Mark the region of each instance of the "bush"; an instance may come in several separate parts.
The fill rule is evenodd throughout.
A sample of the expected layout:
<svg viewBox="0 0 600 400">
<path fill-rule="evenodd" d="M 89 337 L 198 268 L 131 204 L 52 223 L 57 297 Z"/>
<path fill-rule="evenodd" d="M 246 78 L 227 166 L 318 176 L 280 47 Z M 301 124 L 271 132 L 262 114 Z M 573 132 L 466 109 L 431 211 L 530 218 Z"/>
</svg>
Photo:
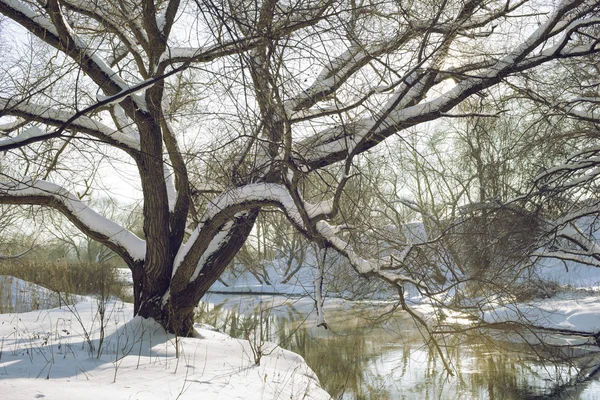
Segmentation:
<svg viewBox="0 0 600 400">
<path fill-rule="evenodd" d="M 119 280 L 115 269 L 108 265 L 100 263 L 76 263 L 60 261 L 52 262 L 23 259 L 0 260 L 0 275 L 7 275 L 28 281 L 58 292 L 86 295 L 97 295 L 123 297 L 124 287 L 123 283 Z"/>
</svg>

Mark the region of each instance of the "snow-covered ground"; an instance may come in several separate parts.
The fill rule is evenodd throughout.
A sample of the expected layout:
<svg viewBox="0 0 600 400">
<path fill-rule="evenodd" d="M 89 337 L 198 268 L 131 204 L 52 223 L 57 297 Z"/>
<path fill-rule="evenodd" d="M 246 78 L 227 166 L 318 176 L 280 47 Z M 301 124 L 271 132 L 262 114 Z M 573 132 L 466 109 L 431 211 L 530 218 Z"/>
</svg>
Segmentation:
<svg viewBox="0 0 600 400">
<path fill-rule="evenodd" d="M 76 305 L 24 313 L 0 315 L 0 393 L 14 400 L 39 398 L 50 399 L 184 399 L 189 398 L 218 399 L 329 399 L 329 395 L 320 388 L 316 376 L 300 356 L 270 344 L 263 344 L 260 364 L 256 366 L 252 342 L 235 339 L 204 326 L 197 326 L 197 338 L 177 338 L 167 334 L 155 321 L 134 317 L 132 305 L 115 300 L 106 302 L 104 319 L 98 311 L 99 300 L 92 298 L 80 298 Z M 27 287 L 39 293 L 44 289 L 13 278 L 12 283 L 17 288 Z M 13 289 L 8 296 L 22 292 Z"/>
<path fill-rule="evenodd" d="M 98 398 L 184 398 L 202 394 L 202 398 L 247 399 L 330 398 L 318 385 L 315 376 L 298 355 L 279 349 L 262 357 L 261 366 L 255 366 L 251 344 L 246 341 L 233 339 L 223 334 L 198 327 L 201 339 L 181 339 L 177 341 L 180 355 L 177 359 L 175 339 L 164 335 L 157 326 L 132 318 L 131 306 L 117 302 L 108 303 L 112 313 L 100 358 L 90 353 L 83 326 L 87 329 L 94 347 L 98 348 L 99 326 L 96 301 L 87 297 L 73 309 L 52 310 L 0 316 L 0 337 L 4 338 L 0 360 L 0 390 L 15 394 L 15 398 L 51 397 L 68 398 L 81 395 L 82 390 L 94 390 Z M 581 265 L 547 262 L 537 266 L 537 275 L 562 287 L 552 297 L 516 304 L 488 303 L 484 312 L 485 319 L 491 321 L 511 320 L 517 316 L 516 309 L 531 322 L 541 326 L 591 332 L 600 331 L 600 270 Z M 288 283 L 282 283 L 278 272 L 283 266 L 277 260 L 264 268 L 268 271 L 270 284 L 262 283 L 249 273 L 225 277 L 227 285 L 217 282 L 205 300 L 251 314 L 258 304 L 269 303 L 273 308 L 271 313 L 294 311 L 306 315 L 314 311 L 313 289 L 315 268 L 305 267 Z M 372 368 L 376 375 L 398 381 L 394 364 L 395 354 L 389 353 L 375 360 Z M 425 298 L 412 297 L 406 299 L 423 315 L 432 316 L 437 312 Z M 349 301 L 331 298 L 326 301 L 326 314 L 339 314 L 339 310 L 352 307 Z M 597 399 L 594 394 L 600 391 L 600 384 L 594 381 L 585 389 L 586 399 Z M 458 315 L 448 315 L 448 321 L 471 323 Z M 246 293 L 235 300 L 218 292 Z M 124 280 L 130 280 L 130 274 L 127 270 L 121 272 Z M 76 315 L 83 316 L 80 323 Z M 148 332 L 155 332 L 151 339 Z"/>
<path fill-rule="evenodd" d="M 527 323 L 541 327 L 591 333 L 600 332 L 600 269 L 580 264 L 570 264 L 566 270 L 564 263 L 556 262 L 549 262 L 537 266 L 538 277 L 552 287 L 554 292 L 548 298 L 535 298 L 525 302 L 506 301 L 501 298 L 485 300 L 477 316 L 488 322 L 500 322 L 511 321 Z M 433 305 L 431 299 L 421 296 L 414 296 L 406 299 L 413 309 L 421 314 L 425 320 L 433 319 L 439 309 L 437 304 Z M 474 322 L 464 314 L 450 309 L 443 309 L 446 323 L 470 324 Z"/>
<path fill-rule="evenodd" d="M 47 398 L 67 399 L 92 398 L 171 399 L 181 398 L 226 399 L 328 399 L 329 395 L 320 388 L 313 372 L 298 355 L 267 344 L 259 366 L 255 365 L 253 344 L 248 341 L 235 339 L 206 327 L 197 326 L 198 338 L 176 338 L 166 334 L 154 323 L 133 317 L 132 306 L 113 299 L 106 304 L 106 316 L 102 321 L 98 311 L 98 299 L 75 296 L 76 305 L 17 314 L 0 314 L 0 391 L 16 399 Z M 560 264 L 551 264 L 540 267 L 540 274 L 564 287 L 551 298 L 535 300 L 517 305 L 489 305 L 486 317 L 491 320 L 507 320 L 514 316 L 514 306 L 518 306 L 532 322 L 544 326 L 592 332 L 600 330 L 600 271 L 584 266 L 570 266 L 568 271 Z M 250 291 L 258 294 L 240 297 L 239 303 L 229 305 L 238 311 L 251 313 L 258 303 L 268 301 L 274 307 L 272 313 L 282 312 L 289 313 L 289 308 L 306 315 L 314 311 L 314 300 L 310 298 L 312 275 L 309 268 L 299 274 L 296 282 L 285 285 L 271 275 L 271 285 L 260 283 L 247 274 L 229 281 L 227 287 L 217 283 L 213 290 L 239 292 Z M 45 289 L 13 278 L 3 280 L 3 300 L 12 306 L 24 301 L 34 308 L 39 300 L 50 296 Z M 399 382 L 394 361 L 396 355 L 392 352 L 373 360 L 373 374 Z M 336 314 L 352 305 L 345 300 L 327 299 L 325 312 Z M 415 307 L 424 314 L 435 314 L 430 304 L 415 298 Z M 596 399 L 593 394 L 600 391 L 600 385 L 594 382 L 585 389 L 586 399 Z M 212 303 L 225 303 L 226 295 L 211 293 L 206 300 Z M 264 293 L 292 294 L 296 297 L 272 296 Z M 100 345 L 101 323 L 104 328 L 105 339 Z M 124 270 L 123 279 L 130 279 Z"/>
</svg>

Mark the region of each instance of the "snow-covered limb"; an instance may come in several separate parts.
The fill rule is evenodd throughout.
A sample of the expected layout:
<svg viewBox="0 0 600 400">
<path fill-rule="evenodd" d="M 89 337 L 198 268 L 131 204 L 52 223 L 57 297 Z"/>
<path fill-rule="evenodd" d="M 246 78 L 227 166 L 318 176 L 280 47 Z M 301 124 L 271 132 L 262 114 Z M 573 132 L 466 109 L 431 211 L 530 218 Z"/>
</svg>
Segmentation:
<svg viewBox="0 0 600 400">
<path fill-rule="evenodd" d="M 205 262 L 219 250 L 231 233 L 231 229 L 233 226 L 233 221 L 228 221 L 214 236 L 194 266 L 193 271 L 186 283 L 192 283 L 201 276 L 201 272 Z M 171 278 L 176 279 L 177 274 L 182 263 L 192 246 L 188 246 L 184 251 L 180 250 L 175 258 Z M 200 233 L 200 229 L 196 229 L 190 233 L 190 236 L 187 243 L 193 244 L 197 242 Z M 170 298 L 170 290 L 165 293 L 162 299 L 163 304 L 166 304 Z"/>
<path fill-rule="evenodd" d="M 594 238 L 589 238 L 591 237 L 580 230 L 574 223 L 570 223 L 563 227 L 558 230 L 557 235 L 578 244 L 581 248 L 585 250 L 585 254 L 589 256 L 594 256 L 600 258 L 600 246 Z"/>
<path fill-rule="evenodd" d="M 162 296 L 163 305 L 182 297 L 189 298 L 188 289 L 200 284 L 201 285 L 212 278 L 216 279 L 222 272 L 215 272 L 215 268 L 222 268 L 228 264 L 218 264 L 223 257 L 233 258 L 234 254 L 227 251 L 232 242 L 242 243 L 249 232 L 257 213 L 256 211 L 250 212 L 242 211 L 237 213 L 232 217 L 228 215 L 228 220 L 219 226 L 219 222 L 203 225 L 193 231 L 185 245 L 181 247 L 174 261 L 174 265 L 171 271 L 171 282 L 169 291 Z M 199 301 L 199 297 L 194 301 Z"/>
<path fill-rule="evenodd" d="M 4 115 L 11 115 L 52 126 L 60 127 L 69 121 L 73 117 L 73 113 L 59 110 L 46 106 L 20 102 L 0 98 L 0 109 Z M 69 124 L 69 128 L 74 128 L 82 132 L 100 139 L 107 139 L 115 142 L 135 150 L 139 150 L 139 136 L 133 129 L 123 130 L 110 127 L 88 117 L 82 115 L 74 120 Z M 55 131 L 43 131 L 39 128 L 33 127 L 14 137 L 6 138 L 0 140 L 0 149 L 23 145 L 53 137 Z"/>
<path fill-rule="evenodd" d="M 279 184 L 261 183 L 256 183 L 232 189 L 216 197 L 208 206 L 201 218 L 199 224 L 185 243 L 179 249 L 175 258 L 174 269 L 178 269 L 183 264 L 196 266 L 201 257 L 205 257 L 206 251 L 210 248 L 217 250 L 228 235 L 229 228 L 224 230 L 223 224 L 227 225 L 232 219 L 238 217 L 247 210 L 258 207 L 271 205 L 280 207 L 297 226 L 306 229 L 302 218 L 285 186 Z M 212 238 L 211 234 L 215 234 L 221 238 L 216 241 Z"/>
<path fill-rule="evenodd" d="M 238 213 L 246 209 L 269 205 L 280 207 L 297 228 L 305 232 L 309 230 L 302 216 L 302 211 L 309 217 L 309 221 L 330 211 L 331 205 L 329 201 L 314 205 L 303 204 L 304 210 L 299 210 L 287 188 L 283 185 L 270 183 L 256 183 L 232 189 L 214 199 L 210 204 L 201 219 L 202 223 L 197 227 L 184 245 L 180 248 L 175 259 L 174 268 L 176 269 L 185 262 L 187 257 L 192 254 L 199 244 L 202 233 L 217 217 L 224 218 L 232 213 Z M 358 273 L 365 275 L 377 275 L 393 283 L 407 282 L 418 286 L 422 286 L 419 282 L 407 276 L 387 270 L 383 270 L 382 267 L 389 266 L 389 262 L 369 260 L 363 259 L 350 249 L 347 243 L 337 237 L 335 228 L 324 221 L 318 221 L 316 225 L 316 231 L 319 236 L 312 239 L 318 240 L 322 239 L 331 244 L 336 251 L 347 257 Z M 230 228 L 225 225 L 210 243 L 209 247 L 216 250 L 227 236 Z M 205 259 L 208 248 L 203 250 L 201 257 Z M 409 251 L 405 251 L 400 257 L 406 257 Z M 195 269 L 194 275 L 198 277 L 199 270 Z M 174 270 L 173 276 L 178 271 Z M 403 262 L 396 259 L 395 262 Z"/>
<path fill-rule="evenodd" d="M 47 9 L 51 20 L 58 34 L 59 41 L 62 47 L 67 47 L 67 53 L 81 65 L 84 58 L 88 58 L 102 73 L 105 79 L 108 78 L 113 86 L 105 89 L 104 82 L 100 83 L 96 80 L 96 83 L 110 96 L 116 95 L 117 97 L 121 97 L 123 92 L 129 91 L 130 87 L 99 55 L 96 49 L 90 50 L 91 46 L 78 36 L 72 27 L 70 22 L 65 17 L 61 8 L 57 0 L 49 0 L 47 4 Z M 147 111 L 147 108 L 144 99 L 138 96 L 132 95 L 130 97 L 139 109 Z M 121 90 L 114 94 L 114 86 L 118 86 Z"/>
<path fill-rule="evenodd" d="M 396 48 L 399 43 L 407 40 L 413 35 L 414 33 L 400 35 L 393 41 L 367 49 L 362 46 L 354 45 L 337 57 L 324 67 L 311 86 L 295 97 L 283 104 L 290 119 L 303 119 L 311 116 L 311 114 L 322 115 L 326 115 L 331 112 L 325 108 L 317 111 L 312 111 L 308 109 L 325 98 L 336 90 L 352 76 L 357 71 L 378 55 L 383 54 Z M 382 88 L 378 86 L 369 91 L 364 97 L 348 108 L 352 108 L 363 103 L 365 99 L 376 93 L 380 93 L 393 89 L 397 84 Z M 410 76 L 401 81 L 407 84 L 411 84 Z M 346 106 L 339 108 L 335 108 L 331 111 L 340 112 L 347 107 Z"/>
<path fill-rule="evenodd" d="M 262 43 L 264 39 L 260 37 L 253 37 L 245 39 L 232 41 L 227 43 L 215 43 L 204 47 L 190 48 L 167 48 L 164 53 L 160 56 L 158 69 L 163 70 L 169 65 L 180 63 L 188 64 L 189 63 L 195 63 L 208 62 L 227 55 L 236 54 L 246 51 L 253 48 Z"/>
<path fill-rule="evenodd" d="M 164 177 L 167 190 L 167 193 L 169 209 L 173 213 L 177 199 L 177 192 L 174 184 L 173 175 L 173 171 L 169 167 L 167 163 L 164 163 Z"/>
<path fill-rule="evenodd" d="M 58 37 L 58 33 L 53 25 L 50 19 L 38 14 L 30 8 L 24 2 L 17 0 L 2 0 L 0 3 L 1 4 L 13 10 L 23 16 L 19 19 L 25 18 L 29 19 L 36 25 L 54 35 Z"/>
<path fill-rule="evenodd" d="M 15 118 L 13 121 L 1 124 L 0 125 L 0 131 L 7 132 L 11 131 L 18 128 L 22 126 L 27 122 L 25 119 L 21 118 Z"/>
<path fill-rule="evenodd" d="M 526 0 L 522 0 L 511 4 L 507 4 L 483 14 L 469 12 L 467 21 L 465 20 L 464 9 L 458 11 L 445 20 L 435 19 L 426 19 L 420 18 L 412 22 L 383 43 L 367 48 L 362 45 L 355 43 L 324 66 L 312 84 L 301 93 L 293 97 L 285 103 L 286 112 L 290 118 L 302 118 L 307 116 L 307 109 L 325 98 L 336 90 L 358 70 L 372 60 L 386 53 L 397 49 L 423 32 L 433 32 L 446 35 L 453 36 L 457 33 L 468 36 L 468 31 L 485 25 L 490 22 L 519 8 Z M 376 87 L 372 93 L 381 92 Z M 410 84 L 409 79 L 405 82 Z M 389 16 L 393 20 L 394 16 Z"/>
<path fill-rule="evenodd" d="M 571 156 L 566 162 L 548 169 L 537 175 L 534 180 L 541 193 L 550 192 L 548 193 L 565 192 L 572 190 L 594 190 L 591 186 L 595 183 L 600 175 L 600 149 L 597 147 L 590 147 L 579 151 Z M 589 213 L 589 207 L 584 207 L 579 212 Z M 565 217 L 571 218 L 571 213 Z M 591 212 L 596 212 L 596 208 Z"/>
<path fill-rule="evenodd" d="M 189 281 L 190 283 L 194 281 L 198 278 L 200 274 L 205 261 L 220 249 L 226 238 L 231 234 L 231 230 L 233 226 L 233 221 L 229 221 L 214 237 L 209 244 L 208 248 L 205 250 L 197 264 L 197 265 Z"/>
<path fill-rule="evenodd" d="M 315 80 L 312 85 L 297 96 L 285 104 L 286 111 L 290 117 L 293 117 L 294 113 L 303 109 L 311 106 L 334 91 L 340 85 L 356 70 L 368 62 L 371 58 L 370 52 L 365 51 L 362 47 L 354 45 L 333 60 L 324 67 Z"/>
<path fill-rule="evenodd" d="M 597 215 L 597 208 L 593 211 L 589 210 L 585 212 L 581 210 L 576 213 L 572 213 L 556 221 L 548 222 L 544 230 L 548 242 L 531 253 L 532 257 L 548 258 L 588 265 L 595 267 L 600 267 L 600 245 L 592 233 L 587 233 L 578 227 L 581 221 L 585 221 L 584 217 L 591 215 Z"/>
<path fill-rule="evenodd" d="M 203 54 L 207 50 L 204 48 L 195 48 L 173 47 L 169 47 L 160 57 L 159 62 L 163 62 L 167 61 L 171 63 L 188 61 L 196 58 Z"/>
<path fill-rule="evenodd" d="M 119 103 L 127 97 L 131 98 L 135 101 L 139 108 L 146 110 L 147 106 L 145 102 L 145 96 L 144 98 L 145 89 L 154 84 L 157 81 L 154 79 L 149 79 L 128 87 L 113 95 L 107 96 L 99 94 L 96 95 L 96 98 L 100 105 L 115 105 Z"/>
<path fill-rule="evenodd" d="M 555 177 L 560 174 L 562 178 L 562 175 L 566 173 L 576 172 L 577 171 L 590 168 L 600 164 L 600 157 L 595 156 L 576 161 L 567 163 L 555 166 L 546 170 L 535 177 L 534 181 L 550 180 L 550 182 L 554 181 L 559 178 Z M 564 187 L 564 184 L 560 184 L 561 187 Z"/>
<path fill-rule="evenodd" d="M 355 253 L 347 243 L 336 235 L 336 227 L 332 226 L 325 221 L 319 221 L 317 224 L 317 230 L 337 252 L 345 256 L 358 273 L 365 276 L 369 275 L 378 276 L 391 283 L 397 284 L 410 283 L 418 287 L 424 287 L 422 283 L 408 276 L 386 269 L 381 268 L 391 264 L 382 260 L 368 260 L 361 257 Z M 403 252 L 405 258 L 408 254 L 408 251 Z M 404 259 L 400 259 L 396 262 L 402 262 Z"/>
<path fill-rule="evenodd" d="M 327 201 L 323 201 L 315 204 L 305 203 L 305 207 L 307 214 L 309 218 L 315 218 L 321 216 L 327 215 L 332 213 L 333 207 L 333 201 L 329 200 Z"/>
<path fill-rule="evenodd" d="M 226 188 L 217 182 L 201 182 L 199 183 L 195 183 L 194 186 L 194 191 L 200 193 L 221 193 L 226 190 Z"/>
<path fill-rule="evenodd" d="M 134 50 L 136 46 L 136 39 L 130 36 L 126 30 L 121 26 L 121 22 L 114 18 L 116 16 L 106 11 L 108 10 L 98 6 L 87 0 L 62 0 L 61 3 L 66 7 L 77 12 L 85 15 L 94 19 L 100 23 L 105 27 L 109 28 L 120 37 L 119 38 L 124 45 L 118 51 L 124 51 L 127 53 L 132 52 L 136 58 L 140 55 Z M 127 15 L 129 20 L 133 19 L 131 15 Z M 107 60 L 108 64 L 112 63 L 108 60 Z M 115 9 L 114 11 L 118 13 Z"/>
<path fill-rule="evenodd" d="M 568 48 L 570 33 L 564 32 L 566 25 L 561 29 L 555 29 L 566 15 L 569 23 L 577 19 L 568 16 L 569 12 L 581 2 L 577 1 L 564 1 L 549 17 L 543 24 L 511 52 L 484 70 L 471 74 L 469 78 L 462 80 L 452 88 L 436 98 L 416 104 L 393 101 L 378 111 L 378 115 L 385 115 L 383 119 L 364 118 L 321 132 L 299 144 L 296 149 L 301 156 L 295 160 L 299 166 L 307 165 L 313 168 L 343 159 L 360 144 L 360 150 L 365 150 L 376 145 L 384 139 L 402 129 L 437 118 L 443 113 L 448 111 L 474 93 L 496 84 L 509 75 L 528 69 L 562 56 L 573 56 L 600 52 L 598 44 L 589 46 Z M 540 46 L 549 40 L 549 36 L 555 36 L 563 34 L 554 48 L 550 49 Z M 594 5 L 586 5 L 592 10 Z M 368 131 L 369 137 L 364 136 Z"/>
<path fill-rule="evenodd" d="M 534 178 L 534 181 L 539 183 L 551 189 L 556 188 L 561 188 L 565 187 L 564 178 L 572 176 L 576 173 L 592 169 L 595 170 L 600 163 L 600 147 L 596 146 L 592 146 L 581 149 L 570 155 L 565 163 L 554 166 L 543 171 Z"/>
<path fill-rule="evenodd" d="M 0 141 L 0 148 L 4 147 L 9 144 L 18 144 L 24 142 L 30 142 L 32 139 L 39 138 L 50 135 L 50 134 L 42 130 L 36 126 L 31 126 L 23 131 L 22 133 L 18 135 L 13 137 L 9 137 Z"/>
<path fill-rule="evenodd" d="M 121 132 L 125 135 L 130 138 L 134 138 L 137 143 L 137 148 L 139 148 L 139 132 L 132 127 L 134 126 L 133 122 L 128 119 L 123 109 L 120 105 L 116 104 L 111 107 L 111 114 L 114 120 L 115 124 Z"/>
<path fill-rule="evenodd" d="M 127 229 L 97 213 L 81 201 L 73 194 L 61 186 L 43 180 L 29 180 L 21 182 L 0 182 L 0 203 L 9 204 L 26 204 L 45 205 L 57 209 L 87 235 L 103 243 L 129 261 L 144 260 L 146 249 L 145 242 Z"/>
<path fill-rule="evenodd" d="M 542 250 L 537 250 L 539 251 L 534 251 L 531 255 L 534 257 L 556 259 L 566 261 L 570 261 L 584 265 L 588 265 L 594 267 L 600 267 L 600 261 L 591 258 L 586 254 L 579 254 L 575 252 Z"/>
<path fill-rule="evenodd" d="M 26 1 L 12 0 L 0 0 L 0 12 L 20 24 L 43 41 L 59 50 L 67 55 L 80 65 L 86 74 L 109 96 L 125 90 L 129 87 L 110 66 L 79 37 L 75 33 L 64 16 L 57 1 L 48 1 L 49 18 L 33 10 Z M 143 110 L 146 106 L 139 102 L 136 106 Z M 132 102 L 138 102 L 136 98 L 132 97 Z"/>
<path fill-rule="evenodd" d="M 287 189 L 284 185 L 272 183 L 254 183 L 232 189 L 222 194 L 213 200 L 202 217 L 202 221 L 208 221 L 218 214 L 229 208 L 249 203 L 263 202 L 266 205 L 272 204 L 281 206 L 286 213 L 299 227 L 306 228 L 301 215 Z"/>
<path fill-rule="evenodd" d="M 171 214 L 171 219 L 170 223 L 171 227 L 179 231 L 174 234 L 183 239 L 184 230 L 188 220 L 189 206 L 190 185 L 187 170 L 186 162 L 183 157 L 173 128 L 166 117 L 162 123 L 163 141 L 168 157 L 164 161 L 165 174 L 169 207 Z M 165 103 L 162 101 L 163 115 L 167 115 L 164 111 Z M 194 217 L 196 210 L 192 210 Z"/>
</svg>

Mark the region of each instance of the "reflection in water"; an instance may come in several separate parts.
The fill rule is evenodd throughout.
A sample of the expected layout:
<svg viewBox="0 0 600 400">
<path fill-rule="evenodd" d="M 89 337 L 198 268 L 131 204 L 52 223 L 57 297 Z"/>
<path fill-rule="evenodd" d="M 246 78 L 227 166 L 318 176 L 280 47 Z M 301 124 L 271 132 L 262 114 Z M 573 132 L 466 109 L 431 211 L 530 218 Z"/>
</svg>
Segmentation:
<svg viewBox="0 0 600 400">
<path fill-rule="evenodd" d="M 248 339 L 257 346 L 268 340 L 301 355 L 318 376 L 323 387 L 336 399 L 516 399 L 541 398 L 551 394 L 557 383 L 565 383 L 577 372 L 567 365 L 544 364 L 536 355 L 529 355 L 513 343 L 506 351 L 486 343 L 480 338 L 460 337 L 446 344 L 456 373 L 453 377 L 446 373 L 439 355 L 431 351 L 411 319 L 401 312 L 390 313 L 385 319 L 377 318 L 376 307 L 340 302 L 327 310 L 329 330 L 316 327 L 311 302 L 275 297 L 220 295 L 209 299 L 200 306 L 198 315 L 199 321 L 212 325 L 234 337 Z"/>
<path fill-rule="evenodd" d="M 352 303 L 330 299 L 326 308 L 330 330 L 316 327 L 312 300 L 307 298 L 292 299 L 280 296 L 212 295 L 198 307 L 198 320 L 211 325 L 234 337 L 248 339 L 257 350 L 266 342 L 272 342 L 301 355 L 318 376 L 323 387 L 336 399 L 409 399 L 507 399 L 600 399 L 600 383 L 594 380 L 583 394 L 580 386 L 556 391 L 557 383 L 568 382 L 577 372 L 567 364 L 542 363 L 537 352 L 530 354 L 512 341 L 503 351 L 499 345 L 506 342 L 485 343 L 483 337 L 459 336 L 445 343 L 456 372 L 455 376 L 448 375 L 438 354 L 431 352 L 412 320 L 401 312 L 389 312 L 384 319 L 380 317 L 382 305 Z M 17 313 L 57 307 L 64 298 L 42 287 L 7 276 L 0 276 L 0 313 Z"/>
</svg>

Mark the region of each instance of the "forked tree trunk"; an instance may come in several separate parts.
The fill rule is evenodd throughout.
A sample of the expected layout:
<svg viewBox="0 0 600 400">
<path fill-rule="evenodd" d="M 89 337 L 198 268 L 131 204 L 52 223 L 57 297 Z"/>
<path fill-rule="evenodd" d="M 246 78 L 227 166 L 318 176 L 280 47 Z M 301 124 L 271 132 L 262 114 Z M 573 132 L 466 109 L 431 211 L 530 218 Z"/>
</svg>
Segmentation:
<svg viewBox="0 0 600 400">
<path fill-rule="evenodd" d="M 159 282 L 157 276 L 149 276 L 143 272 L 148 269 L 141 265 L 135 266 L 133 271 L 134 287 L 134 313 L 145 318 L 153 318 L 163 326 L 166 330 L 179 336 L 191 336 L 193 332 L 195 309 L 201 299 L 222 274 L 246 241 L 258 213 L 257 209 L 247 217 L 237 220 L 226 242 L 203 263 L 200 276 L 194 281 L 179 287 L 174 287 L 169 280 L 164 282 Z M 157 293 L 150 290 L 144 290 L 145 287 L 155 288 L 164 287 L 163 291 Z M 167 267 L 172 271 L 172 266 Z"/>
</svg>

